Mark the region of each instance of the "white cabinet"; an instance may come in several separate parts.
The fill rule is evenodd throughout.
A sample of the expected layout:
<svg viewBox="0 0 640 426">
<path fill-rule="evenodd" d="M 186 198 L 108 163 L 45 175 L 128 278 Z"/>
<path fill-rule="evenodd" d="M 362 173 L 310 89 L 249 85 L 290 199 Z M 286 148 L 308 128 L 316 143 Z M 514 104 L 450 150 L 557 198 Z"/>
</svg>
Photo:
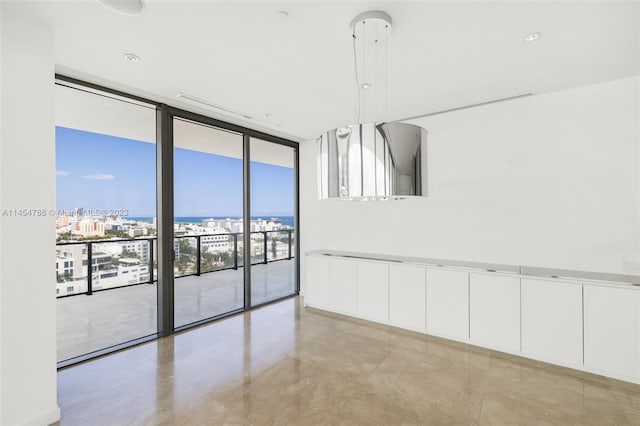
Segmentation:
<svg viewBox="0 0 640 426">
<path fill-rule="evenodd" d="M 425 331 L 425 310 L 426 306 L 425 299 L 425 268 L 417 266 L 410 266 L 398 264 L 390 264 L 389 269 L 389 320 L 391 324 L 417 331 Z"/>
<path fill-rule="evenodd" d="M 522 301 L 521 305 L 522 313 L 521 317 L 522 325 L 522 354 L 541 360 L 574 367 L 582 365 L 582 286 L 577 284 L 570 284 L 533 279 L 521 279 Z"/>
<path fill-rule="evenodd" d="M 639 300 L 639 292 L 635 289 L 618 288 L 590 285 L 584 285 L 584 366 L 599 373 L 627 380 L 639 379 L 639 363 L 640 359 L 639 346 L 640 321 Z"/>
<path fill-rule="evenodd" d="M 380 262 L 359 261 L 357 268 L 357 314 L 364 318 L 380 322 L 388 322 L 389 318 L 389 268 L 388 264 Z"/>
<path fill-rule="evenodd" d="M 426 282 L 426 328 L 429 333 L 458 340 L 469 340 L 469 274 L 465 272 L 439 269 L 427 269 Z"/>
<path fill-rule="evenodd" d="M 336 258 L 332 258 L 330 268 L 330 308 L 337 312 L 347 314 L 356 314 L 357 306 L 357 261 Z"/>
<path fill-rule="evenodd" d="M 475 343 L 492 348 L 518 354 L 520 350 L 520 279 L 491 273 L 487 274 L 479 274 L 471 273 L 470 278 L 470 340 Z"/>
<path fill-rule="evenodd" d="M 467 342 L 472 344 L 633 382 L 640 383 L 640 288 L 605 283 L 521 276 L 516 274 L 484 272 L 478 269 L 472 272 L 429 264 L 409 263 L 325 255 L 306 256 L 306 280 L 305 305 L 416 331 Z"/>
<path fill-rule="evenodd" d="M 329 308 L 330 304 L 330 258 L 318 256 L 306 256 L 306 285 L 304 297 L 305 304 L 309 306 L 321 308 Z"/>
</svg>

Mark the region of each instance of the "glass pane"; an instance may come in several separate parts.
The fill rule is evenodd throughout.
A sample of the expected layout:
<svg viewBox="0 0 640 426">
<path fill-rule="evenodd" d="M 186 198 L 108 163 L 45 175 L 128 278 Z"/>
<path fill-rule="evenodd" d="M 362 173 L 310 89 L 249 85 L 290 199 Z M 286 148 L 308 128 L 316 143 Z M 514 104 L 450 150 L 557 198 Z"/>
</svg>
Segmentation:
<svg viewBox="0 0 640 426">
<path fill-rule="evenodd" d="M 289 295 L 296 291 L 296 272 L 294 220 L 295 202 L 295 149 L 285 146 L 253 138 L 250 142 L 251 162 L 250 184 L 251 204 L 251 266 L 252 305 L 256 305 Z"/>
<path fill-rule="evenodd" d="M 244 307 L 244 282 L 242 254 L 243 206 L 243 140 L 241 135 L 181 119 L 174 119 L 174 205 L 175 261 L 174 265 L 175 281 L 175 326 L 179 327 Z"/>
<path fill-rule="evenodd" d="M 57 204 L 56 235 L 57 359 L 61 361 L 157 333 L 154 253 L 156 197 L 156 175 L 155 108 L 150 106 L 111 97 L 103 93 L 93 93 L 56 84 L 56 128 Z"/>
</svg>

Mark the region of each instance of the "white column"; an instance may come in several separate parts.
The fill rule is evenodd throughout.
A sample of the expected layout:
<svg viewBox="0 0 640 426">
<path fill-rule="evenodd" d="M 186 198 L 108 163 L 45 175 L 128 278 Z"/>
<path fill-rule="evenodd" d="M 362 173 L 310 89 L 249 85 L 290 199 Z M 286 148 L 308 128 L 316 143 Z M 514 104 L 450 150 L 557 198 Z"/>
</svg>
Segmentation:
<svg viewBox="0 0 640 426">
<path fill-rule="evenodd" d="M 11 2 L 0 2 L 0 299 L 0 422 L 3 426 L 24 425 L 47 425 L 60 419 L 60 411 L 57 405 L 56 372 L 56 312 L 54 270 L 55 254 L 55 217 L 50 213 L 55 207 L 55 150 L 53 90 L 54 70 L 54 56 L 53 35 L 47 25 L 18 16 L 11 9 Z M 32 209 L 25 212 L 20 209 Z"/>
</svg>

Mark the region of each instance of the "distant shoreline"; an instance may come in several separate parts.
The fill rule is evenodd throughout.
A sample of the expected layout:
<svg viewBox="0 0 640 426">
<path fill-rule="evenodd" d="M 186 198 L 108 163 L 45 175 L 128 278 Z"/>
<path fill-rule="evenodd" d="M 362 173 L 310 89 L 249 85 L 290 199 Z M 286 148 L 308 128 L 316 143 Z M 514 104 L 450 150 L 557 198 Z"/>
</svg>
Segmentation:
<svg viewBox="0 0 640 426">
<path fill-rule="evenodd" d="M 220 220 L 224 220 L 228 219 L 233 220 L 240 220 L 243 218 L 236 216 L 188 216 L 184 217 L 174 217 L 174 223 L 187 224 L 202 224 L 203 221 L 209 219 Z M 267 220 L 274 219 L 281 220 L 284 225 L 290 225 L 292 228 L 294 224 L 293 216 L 252 216 L 250 220 Z M 153 223 L 153 217 L 143 216 L 122 217 L 126 220 L 131 221 Z"/>
</svg>

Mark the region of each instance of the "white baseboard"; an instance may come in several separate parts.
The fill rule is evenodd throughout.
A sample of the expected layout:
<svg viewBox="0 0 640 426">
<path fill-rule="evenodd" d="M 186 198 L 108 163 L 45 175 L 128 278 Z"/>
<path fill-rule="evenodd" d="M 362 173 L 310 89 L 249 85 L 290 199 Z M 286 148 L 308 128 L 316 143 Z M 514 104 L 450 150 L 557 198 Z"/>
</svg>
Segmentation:
<svg viewBox="0 0 640 426">
<path fill-rule="evenodd" d="M 53 424 L 57 422 L 61 419 L 61 413 L 60 409 L 57 405 L 54 410 L 27 421 L 15 426 L 48 426 Z"/>
</svg>

